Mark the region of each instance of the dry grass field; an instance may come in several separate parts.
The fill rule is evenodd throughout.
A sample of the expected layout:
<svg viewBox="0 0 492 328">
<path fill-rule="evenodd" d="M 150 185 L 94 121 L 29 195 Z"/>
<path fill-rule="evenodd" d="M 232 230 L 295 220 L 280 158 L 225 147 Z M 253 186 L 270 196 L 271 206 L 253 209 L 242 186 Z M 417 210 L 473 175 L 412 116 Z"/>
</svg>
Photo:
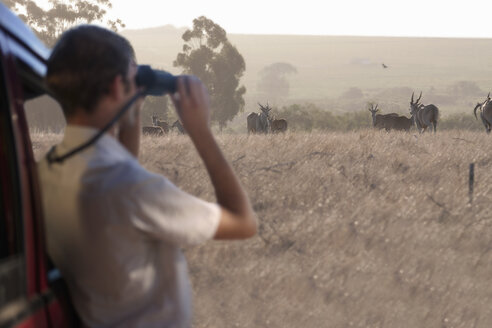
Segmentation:
<svg viewBox="0 0 492 328">
<path fill-rule="evenodd" d="M 315 134 L 292 134 L 268 136 L 219 135 L 218 140 L 249 193 L 260 221 L 259 235 L 245 242 L 210 242 L 202 246 L 186 250 L 194 291 L 195 318 L 194 326 L 198 328 L 261 327 L 390 327 L 479 327 L 492 328 L 492 142 L 484 132 L 442 131 L 435 135 L 364 130 L 356 132 Z M 205 171 L 187 136 L 170 135 L 162 138 L 144 138 L 140 159 L 147 169 L 163 174 L 187 192 L 214 201 L 214 193 Z M 34 134 L 33 141 L 36 157 L 40 157 L 61 136 L 52 134 Z M 468 166 L 475 161 L 475 193 L 472 205 L 468 198 Z"/>
</svg>

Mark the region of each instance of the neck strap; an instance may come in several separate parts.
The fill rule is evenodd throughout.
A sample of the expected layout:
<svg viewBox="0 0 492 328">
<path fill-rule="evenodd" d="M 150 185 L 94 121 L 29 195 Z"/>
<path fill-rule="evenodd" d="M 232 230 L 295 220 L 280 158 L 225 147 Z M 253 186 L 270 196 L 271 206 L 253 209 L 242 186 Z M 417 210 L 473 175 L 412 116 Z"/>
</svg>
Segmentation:
<svg viewBox="0 0 492 328">
<path fill-rule="evenodd" d="M 56 146 L 53 146 L 47 154 L 47 159 L 49 164 L 58 163 L 63 163 L 67 159 L 89 147 L 97 141 L 101 137 L 118 121 L 137 99 L 146 93 L 142 91 L 139 91 L 128 101 L 109 123 L 105 126 L 94 136 L 89 140 L 68 152 L 62 155 L 58 156 L 55 153 Z"/>
</svg>

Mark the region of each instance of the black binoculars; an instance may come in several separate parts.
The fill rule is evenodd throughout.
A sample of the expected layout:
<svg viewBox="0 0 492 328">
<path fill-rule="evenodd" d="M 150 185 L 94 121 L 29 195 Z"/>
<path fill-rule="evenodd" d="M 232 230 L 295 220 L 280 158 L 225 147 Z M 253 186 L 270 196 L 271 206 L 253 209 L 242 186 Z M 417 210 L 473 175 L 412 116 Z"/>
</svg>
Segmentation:
<svg viewBox="0 0 492 328">
<path fill-rule="evenodd" d="M 165 71 L 152 69 L 149 65 L 139 65 L 137 70 L 136 81 L 137 86 L 144 87 L 144 93 L 147 95 L 156 96 L 160 96 L 166 94 L 171 94 L 176 92 L 177 88 L 177 77 Z"/>
</svg>

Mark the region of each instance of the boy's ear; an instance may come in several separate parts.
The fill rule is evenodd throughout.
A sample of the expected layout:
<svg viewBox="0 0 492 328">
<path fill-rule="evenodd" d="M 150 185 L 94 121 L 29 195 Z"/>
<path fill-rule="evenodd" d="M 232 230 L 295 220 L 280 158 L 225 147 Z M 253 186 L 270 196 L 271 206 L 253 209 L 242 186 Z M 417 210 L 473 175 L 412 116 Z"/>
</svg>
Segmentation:
<svg viewBox="0 0 492 328">
<path fill-rule="evenodd" d="M 121 75 L 117 75 L 112 81 L 109 87 L 109 95 L 113 100 L 118 101 L 124 98 L 125 92 L 125 87 L 123 79 Z"/>
</svg>

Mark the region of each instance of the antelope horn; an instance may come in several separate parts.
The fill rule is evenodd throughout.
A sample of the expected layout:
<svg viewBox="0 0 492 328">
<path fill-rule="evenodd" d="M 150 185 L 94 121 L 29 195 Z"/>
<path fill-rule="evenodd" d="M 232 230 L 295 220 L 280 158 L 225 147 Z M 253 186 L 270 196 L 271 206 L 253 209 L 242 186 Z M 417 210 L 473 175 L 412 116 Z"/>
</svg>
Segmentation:
<svg viewBox="0 0 492 328">
<path fill-rule="evenodd" d="M 414 94 L 414 92 L 412 92 L 411 101 L 410 103 L 413 104 Z"/>
<path fill-rule="evenodd" d="M 419 102 L 422 96 L 422 92 L 421 92 L 419 97 L 416 102 L 417 104 Z"/>
</svg>

